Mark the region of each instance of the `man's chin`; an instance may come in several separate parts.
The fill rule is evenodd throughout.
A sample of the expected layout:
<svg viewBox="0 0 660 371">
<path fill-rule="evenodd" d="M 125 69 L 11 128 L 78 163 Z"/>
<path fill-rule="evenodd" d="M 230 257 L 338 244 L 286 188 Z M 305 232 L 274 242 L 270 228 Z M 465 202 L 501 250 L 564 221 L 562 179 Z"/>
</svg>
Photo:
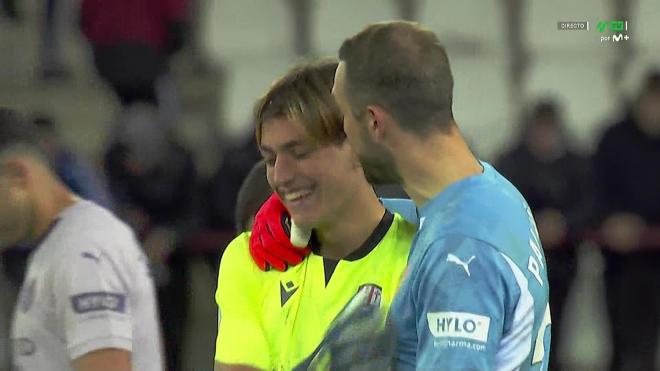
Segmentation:
<svg viewBox="0 0 660 371">
<path fill-rule="evenodd" d="M 380 160 L 369 158 L 371 157 L 360 156 L 360 160 L 366 180 L 370 183 L 376 185 L 383 185 L 396 184 L 400 182 L 398 172 L 393 169 L 390 161 L 384 162 Z"/>
<path fill-rule="evenodd" d="M 318 218 L 314 216 L 308 215 L 305 213 L 291 213 L 291 217 L 297 226 L 302 229 L 309 230 L 313 229 L 318 223 Z"/>
</svg>

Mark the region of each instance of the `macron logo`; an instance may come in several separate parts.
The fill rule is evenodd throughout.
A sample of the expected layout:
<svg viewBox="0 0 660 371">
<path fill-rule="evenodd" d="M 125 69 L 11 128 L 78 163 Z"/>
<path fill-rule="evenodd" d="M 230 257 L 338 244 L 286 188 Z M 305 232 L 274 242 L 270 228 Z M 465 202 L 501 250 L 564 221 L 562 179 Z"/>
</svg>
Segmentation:
<svg viewBox="0 0 660 371">
<path fill-rule="evenodd" d="M 464 269 L 468 276 L 470 276 L 469 265 L 471 261 L 475 259 L 474 255 L 470 257 L 467 261 L 468 262 L 464 262 L 459 258 L 455 255 L 450 253 L 447 257 L 446 261 L 452 263 L 456 264 L 460 266 Z"/>
<path fill-rule="evenodd" d="M 292 281 L 287 281 L 286 286 L 281 283 L 280 281 L 281 308 L 282 306 L 283 308 L 286 303 L 293 295 L 298 289 Z"/>
</svg>

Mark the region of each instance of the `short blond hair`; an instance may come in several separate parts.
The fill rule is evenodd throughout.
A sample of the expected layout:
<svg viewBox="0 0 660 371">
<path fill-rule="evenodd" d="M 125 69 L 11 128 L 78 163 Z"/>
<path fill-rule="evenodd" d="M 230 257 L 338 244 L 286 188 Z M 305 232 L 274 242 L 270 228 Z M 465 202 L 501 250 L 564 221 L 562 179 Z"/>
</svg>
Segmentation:
<svg viewBox="0 0 660 371">
<path fill-rule="evenodd" d="M 334 59 L 324 59 L 298 65 L 279 78 L 255 105 L 254 116 L 257 144 L 261 145 L 261 136 L 262 126 L 265 121 L 276 118 L 285 118 L 300 122 L 313 140 L 319 144 L 339 144 L 346 139 L 343 129 L 343 117 L 331 94 L 335 72 L 339 63 Z"/>
</svg>

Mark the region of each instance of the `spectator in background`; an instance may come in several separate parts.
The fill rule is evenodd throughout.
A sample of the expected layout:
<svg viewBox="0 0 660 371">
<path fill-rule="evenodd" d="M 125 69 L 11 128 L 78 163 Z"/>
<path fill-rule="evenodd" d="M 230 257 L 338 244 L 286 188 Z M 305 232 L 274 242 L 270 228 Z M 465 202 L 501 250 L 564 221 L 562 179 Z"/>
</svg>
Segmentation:
<svg viewBox="0 0 660 371">
<path fill-rule="evenodd" d="M 612 331 L 613 356 L 610 370 L 654 370 L 657 355 L 660 320 L 660 238 L 658 232 L 660 222 L 660 71 L 654 71 L 648 75 L 641 90 L 625 118 L 606 129 L 594 156 L 594 168 L 596 179 L 600 226 L 599 231 L 606 263 L 605 278 L 607 301 Z"/>
<path fill-rule="evenodd" d="M 230 230 L 234 228 L 236 224 L 235 216 L 237 199 L 242 182 L 248 175 L 253 166 L 261 159 L 253 132 L 247 137 L 235 146 L 230 147 L 224 152 L 222 162 L 218 169 L 211 178 L 206 188 L 205 194 L 206 194 L 203 210 L 205 217 L 207 227 L 214 229 L 225 230 Z"/>
<path fill-rule="evenodd" d="M 191 153 L 174 140 L 173 135 L 161 121 L 156 109 L 148 105 L 134 105 L 125 111 L 116 133 L 105 155 L 105 167 L 113 195 L 116 201 L 118 214 L 135 229 L 151 262 L 158 292 L 160 313 L 163 326 L 168 370 L 176 371 L 181 369 L 181 353 L 188 300 L 188 262 L 182 243 L 194 227 L 193 209 L 196 186 L 196 171 Z"/>
<path fill-rule="evenodd" d="M 45 81 L 49 80 L 62 79 L 69 77 L 71 73 L 64 63 L 62 57 L 62 42 L 64 21 L 71 19 L 67 14 L 70 9 L 68 1 L 56 0 L 41 0 L 44 6 L 42 11 L 39 47 L 39 77 Z"/>
<path fill-rule="evenodd" d="M 240 201 L 240 191 L 242 182 L 249 177 L 254 177 L 254 168 L 261 157 L 258 151 L 253 132 L 249 136 L 244 138 L 237 143 L 225 149 L 222 155 L 222 160 L 216 171 L 202 185 L 195 210 L 200 218 L 197 230 L 185 240 L 185 250 L 195 254 L 202 255 L 205 261 L 213 272 L 217 272 L 219 262 L 224 249 L 236 236 L 236 225 L 247 218 L 244 212 L 236 206 L 242 202 L 254 202 L 250 199 L 252 192 L 244 194 L 244 200 Z M 251 182 L 258 183 L 257 178 Z M 237 231 L 242 232 L 243 228 Z"/>
<path fill-rule="evenodd" d="M 17 0 L 0 0 L 0 10 L 10 19 L 15 22 L 20 20 L 21 18 L 19 14 L 18 7 L 16 1 Z"/>
<path fill-rule="evenodd" d="M 413 21 L 417 21 L 419 17 L 419 10 L 422 5 L 419 0 L 394 0 L 397 12 L 396 14 L 403 20 Z"/>
<path fill-rule="evenodd" d="M 170 57 L 183 46 L 187 17 L 187 0 L 81 0 L 81 24 L 83 32 L 92 45 L 95 66 L 100 76 L 112 87 L 124 107 L 139 101 L 158 105 L 157 92 L 157 82 L 167 73 Z"/>
<path fill-rule="evenodd" d="M 558 352 L 561 342 L 563 312 L 568 292 L 576 274 L 576 251 L 589 219 L 591 208 L 589 200 L 590 186 L 588 161 L 579 155 L 570 147 L 560 110 L 555 102 L 548 100 L 537 104 L 525 118 L 522 124 L 520 137 L 511 150 L 502 154 L 497 162 L 497 169 L 516 186 L 528 202 L 537 223 L 540 238 L 545 251 L 550 289 L 550 305 L 552 316 L 552 337 L 549 370 L 561 370 L 558 360 Z"/>
</svg>

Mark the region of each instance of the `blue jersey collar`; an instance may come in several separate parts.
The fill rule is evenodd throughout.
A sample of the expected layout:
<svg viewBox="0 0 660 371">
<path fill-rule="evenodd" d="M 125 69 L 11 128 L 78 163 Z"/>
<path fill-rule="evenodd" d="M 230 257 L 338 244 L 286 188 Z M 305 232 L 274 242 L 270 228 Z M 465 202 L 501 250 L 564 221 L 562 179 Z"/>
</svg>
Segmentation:
<svg viewBox="0 0 660 371">
<path fill-rule="evenodd" d="M 486 179 L 492 177 L 495 169 L 487 162 L 479 160 L 480 163 L 483 167 L 483 173 L 474 175 L 457 181 L 451 184 L 432 198 L 420 208 L 418 213 L 420 218 L 424 218 L 438 210 L 443 208 L 443 205 L 455 198 L 455 195 L 463 189 L 477 182 L 481 182 Z"/>
</svg>

